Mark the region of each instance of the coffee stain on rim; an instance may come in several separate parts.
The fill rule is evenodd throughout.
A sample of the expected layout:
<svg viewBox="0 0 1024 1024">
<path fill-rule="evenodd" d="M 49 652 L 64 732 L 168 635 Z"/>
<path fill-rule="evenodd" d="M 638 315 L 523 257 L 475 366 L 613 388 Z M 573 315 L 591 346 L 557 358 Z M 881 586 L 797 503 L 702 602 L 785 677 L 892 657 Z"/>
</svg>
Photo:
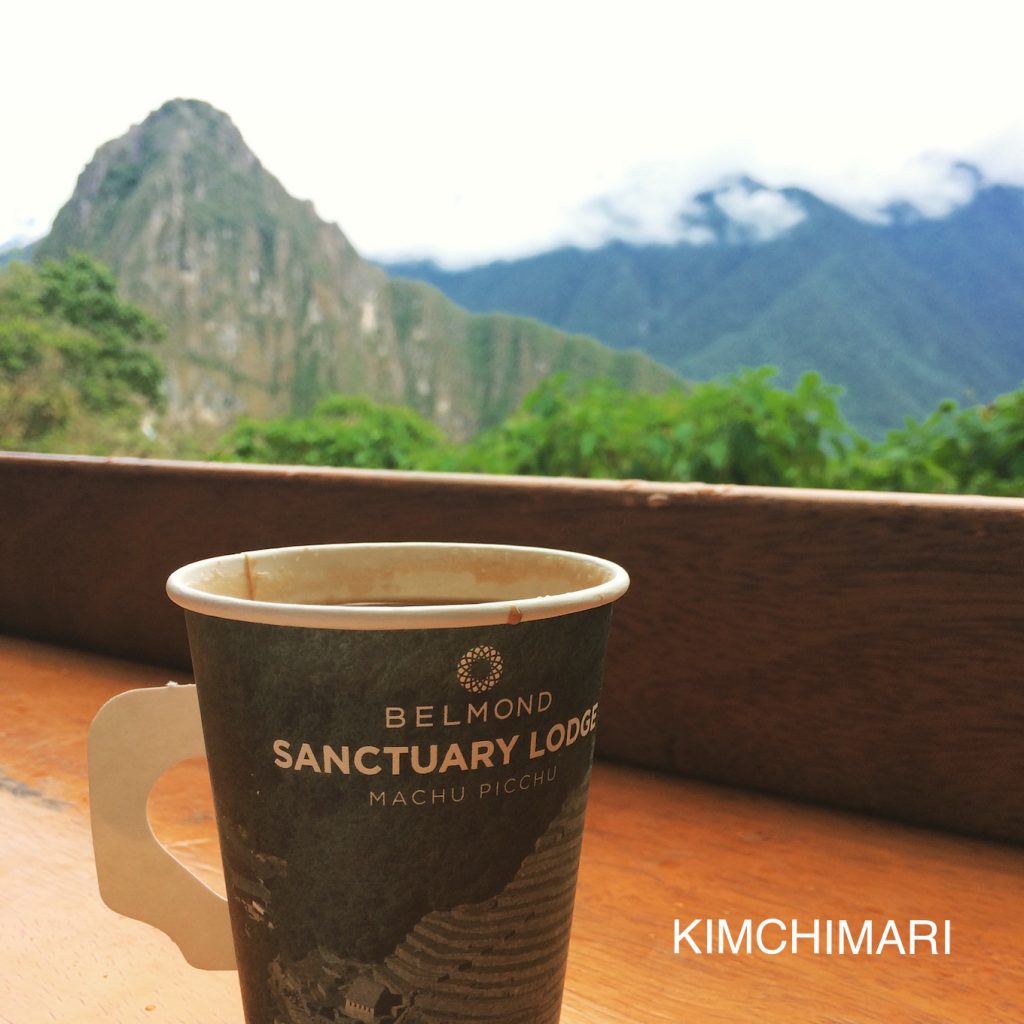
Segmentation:
<svg viewBox="0 0 1024 1024">
<path fill-rule="evenodd" d="M 252 562 L 248 552 L 244 556 L 244 562 L 249 594 L 249 600 L 256 601 Z"/>
</svg>

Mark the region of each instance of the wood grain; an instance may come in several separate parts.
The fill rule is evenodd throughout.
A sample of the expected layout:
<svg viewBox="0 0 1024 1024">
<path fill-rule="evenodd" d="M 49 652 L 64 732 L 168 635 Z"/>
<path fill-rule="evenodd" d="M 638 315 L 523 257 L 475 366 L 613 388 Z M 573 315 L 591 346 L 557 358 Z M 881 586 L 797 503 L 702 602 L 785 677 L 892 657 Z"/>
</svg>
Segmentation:
<svg viewBox="0 0 1024 1024">
<path fill-rule="evenodd" d="M 955 498 L 693 485 L 274 468 L 0 455 L 0 630 L 181 668 L 188 665 L 182 618 L 162 593 L 167 573 L 193 559 L 243 549 L 300 543 L 423 539 L 526 543 L 586 550 L 622 563 L 634 578 L 630 593 L 617 605 L 609 653 L 600 752 L 619 761 L 989 837 L 1024 843 L 1024 689 L 1018 682 L 1024 655 L 1024 500 Z"/>
<path fill-rule="evenodd" d="M 563 1024 L 974 1024 L 1019 1024 L 1024 1015 L 1024 851 L 603 764 L 594 769 L 563 1013 Z M 0 758 L 5 781 L 0 794 L 0 963 L 0 1024 L 131 1022 L 242 1024 L 235 975 L 191 970 L 163 935 L 105 909 L 96 892 L 85 814 L 85 724 L 105 699 L 126 687 L 164 682 L 162 674 L 144 666 L 0 638 Z M 952 918 L 952 956 L 816 957 L 812 955 L 674 955 L 673 918 L 761 919 L 772 916 L 788 920 Z M 182 859 L 215 872 L 217 856 L 202 766 L 191 764 L 164 779 L 151 809 L 156 829 Z"/>
</svg>

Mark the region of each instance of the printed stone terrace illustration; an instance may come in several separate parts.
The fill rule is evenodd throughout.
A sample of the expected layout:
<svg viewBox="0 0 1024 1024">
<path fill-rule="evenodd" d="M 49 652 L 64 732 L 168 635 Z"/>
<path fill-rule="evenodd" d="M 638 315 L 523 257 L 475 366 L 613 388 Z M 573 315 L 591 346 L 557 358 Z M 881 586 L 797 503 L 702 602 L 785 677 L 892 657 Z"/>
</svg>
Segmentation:
<svg viewBox="0 0 1024 1024">
<path fill-rule="evenodd" d="M 558 1018 L 595 732 L 608 607 L 562 617 L 503 627 L 396 632 L 328 631 L 193 617 L 189 622 L 247 1020 L 256 1024 L 346 1024 L 351 1021 L 411 1024 L 555 1024 Z"/>
<path fill-rule="evenodd" d="M 351 1021 L 391 1024 L 554 1024 L 558 1021 L 586 799 L 586 784 L 575 790 L 511 882 L 494 899 L 427 914 L 388 957 L 375 963 L 346 960 L 318 947 L 298 962 L 283 963 L 279 956 L 271 963 L 268 979 L 276 1021 L 282 1024 L 340 1024 Z M 234 877 L 233 894 L 241 903 L 250 905 L 253 882 Z M 262 918 L 265 907 L 255 912 Z"/>
</svg>

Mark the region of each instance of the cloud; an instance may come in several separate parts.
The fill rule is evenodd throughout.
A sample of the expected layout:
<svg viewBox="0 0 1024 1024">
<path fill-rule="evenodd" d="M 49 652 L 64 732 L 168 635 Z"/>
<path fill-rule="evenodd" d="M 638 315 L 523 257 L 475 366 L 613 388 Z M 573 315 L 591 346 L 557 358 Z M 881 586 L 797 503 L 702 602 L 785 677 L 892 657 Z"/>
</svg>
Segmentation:
<svg viewBox="0 0 1024 1024">
<path fill-rule="evenodd" d="M 701 225 L 680 223 L 678 216 L 690 194 L 680 186 L 679 175 L 674 167 L 654 164 L 631 169 L 613 189 L 604 194 L 590 198 L 568 213 L 565 233 L 575 244 L 585 248 L 595 247 L 614 239 L 633 243 L 670 244 L 686 238 L 697 244 L 713 240 L 714 234 Z"/>
<path fill-rule="evenodd" d="M 583 248 L 598 246 L 614 239 L 637 244 L 676 244 L 705 245 L 716 241 L 735 242 L 763 242 L 779 236 L 798 224 L 806 217 L 806 212 L 799 204 L 781 193 L 734 174 L 697 177 L 667 166 L 649 167 L 635 169 L 615 190 L 584 203 L 570 218 L 566 235 Z"/>
<path fill-rule="evenodd" d="M 713 201 L 738 230 L 741 237 L 755 241 L 768 241 L 786 232 L 806 218 L 804 209 L 781 193 L 764 188 L 750 188 L 743 184 L 738 183 L 714 194 Z"/>
<path fill-rule="evenodd" d="M 863 150 L 856 154 L 823 145 L 813 159 L 793 150 L 766 149 L 753 141 L 699 144 L 684 158 L 669 157 L 616 164 L 595 159 L 585 165 L 571 158 L 517 167 L 515 183 L 508 182 L 502 159 L 459 179 L 466 199 L 445 205 L 443 184 L 437 185 L 430 203 L 395 179 L 389 209 L 402 215 L 394 217 L 394 245 L 367 242 L 365 250 L 384 260 L 398 253 L 433 258 L 446 267 L 463 267 L 503 258 L 512 259 L 565 245 L 594 248 L 616 239 L 631 244 L 707 244 L 717 241 L 765 242 L 796 226 L 809 213 L 783 189 L 800 188 L 862 219 L 879 223 L 891 221 L 895 207 L 900 217 L 941 218 L 971 201 L 979 188 L 998 183 L 1024 186 L 1024 123 L 1024 119 L 976 144 L 912 154 Z M 366 240 L 380 229 L 367 208 Z M 355 218 L 339 215 L 346 230 Z"/>
<path fill-rule="evenodd" d="M 928 219 L 941 218 L 971 201 L 979 188 L 996 180 L 1024 179 L 1020 166 L 1007 156 L 1009 148 L 992 146 L 982 153 L 961 158 L 934 152 L 891 163 L 888 167 L 862 165 L 821 171 L 795 171 L 746 153 L 721 154 L 698 165 L 647 164 L 631 168 L 616 185 L 565 214 L 560 235 L 561 243 L 590 248 L 616 239 L 635 244 L 708 244 L 712 242 L 768 242 L 800 224 L 809 214 L 800 202 L 781 191 L 790 186 L 804 189 L 862 219 L 884 224 L 892 219 L 895 210 Z M 1001 170 L 997 178 L 988 172 L 988 167 Z"/>
<path fill-rule="evenodd" d="M 945 154 L 930 153 L 918 156 L 879 172 L 869 174 L 862 170 L 852 169 L 850 173 L 812 184 L 808 186 L 822 197 L 864 219 L 883 222 L 889 219 L 887 209 L 892 206 L 909 207 L 925 218 L 942 218 L 972 199 L 980 185 L 987 180 L 985 173 L 976 166 Z"/>
</svg>

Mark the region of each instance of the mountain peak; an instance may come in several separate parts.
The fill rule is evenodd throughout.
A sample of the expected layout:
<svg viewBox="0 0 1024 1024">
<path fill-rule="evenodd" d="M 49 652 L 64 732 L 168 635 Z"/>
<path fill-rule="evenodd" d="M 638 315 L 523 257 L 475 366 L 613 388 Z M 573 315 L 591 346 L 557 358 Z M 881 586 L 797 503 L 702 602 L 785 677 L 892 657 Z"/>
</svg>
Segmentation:
<svg viewBox="0 0 1024 1024">
<path fill-rule="evenodd" d="M 202 100 L 177 98 L 167 101 L 121 138 L 106 145 L 113 147 L 133 144 L 139 149 L 164 156 L 180 156 L 186 153 L 205 150 L 221 159 L 225 159 L 239 170 L 248 171 L 260 164 L 245 142 L 240 132 L 228 115 Z"/>
<path fill-rule="evenodd" d="M 204 144 L 213 146 L 225 156 L 241 156 L 249 163 L 257 161 L 244 141 L 241 134 L 228 115 L 202 100 L 177 98 L 166 102 L 130 131 L 150 136 L 167 150 Z"/>
<path fill-rule="evenodd" d="M 61 223 L 72 220 L 87 228 L 114 206 L 144 191 L 151 202 L 158 194 L 203 191 L 203 181 L 228 175 L 249 178 L 262 171 L 261 165 L 228 115 L 198 99 L 174 99 L 165 103 L 121 136 L 101 146 L 81 174 L 72 197 L 59 214 L 55 224 L 56 240 L 61 238 Z"/>
<path fill-rule="evenodd" d="M 206 101 L 196 98 L 189 98 L 179 97 L 168 100 L 146 118 L 146 121 L 171 118 L 186 119 L 202 119 L 216 123 L 232 123 L 229 115 L 219 110 Z"/>
<path fill-rule="evenodd" d="M 568 368 L 575 376 L 606 375 L 634 385 L 665 386 L 676 376 L 642 356 L 613 353 L 589 339 L 572 338 L 534 322 L 472 317 L 422 285 L 389 281 L 383 271 L 362 260 L 337 226 L 320 220 L 311 203 L 294 199 L 258 161 L 227 114 L 198 99 L 173 99 L 96 152 L 37 254 L 61 257 L 73 248 L 90 251 L 110 265 L 127 297 L 157 315 L 167 326 L 168 407 L 170 419 L 215 432 L 241 413 L 258 416 L 307 413 L 321 397 L 334 392 L 359 393 L 412 406 L 456 436 L 467 436 L 511 411 L 529 389 L 555 368 Z"/>
</svg>

